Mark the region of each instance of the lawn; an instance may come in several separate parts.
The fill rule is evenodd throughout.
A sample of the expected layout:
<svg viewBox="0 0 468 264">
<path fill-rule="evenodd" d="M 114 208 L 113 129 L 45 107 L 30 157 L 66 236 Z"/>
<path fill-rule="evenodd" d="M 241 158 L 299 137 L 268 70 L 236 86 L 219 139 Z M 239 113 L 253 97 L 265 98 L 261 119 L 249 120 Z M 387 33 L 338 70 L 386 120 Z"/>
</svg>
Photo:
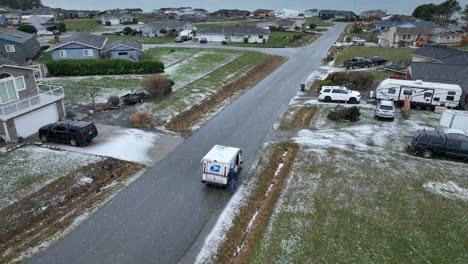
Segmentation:
<svg viewBox="0 0 468 264">
<path fill-rule="evenodd" d="M 439 159 L 429 160 L 407 154 L 406 145 L 412 132 L 425 126 L 436 126 L 440 116 L 431 112 L 413 111 L 410 120 L 403 120 L 399 114 L 394 122 L 381 122 L 373 119 L 373 107 L 361 107 L 361 119 L 358 123 L 332 122 L 327 120 L 326 115 L 332 110 L 333 106 L 321 106 L 319 113 L 309 129 L 299 131 L 293 140 L 301 145 L 301 151 L 277 204 L 263 234 L 251 248 L 252 254 L 248 263 L 308 263 L 312 260 L 317 263 L 468 263 L 466 232 L 468 228 L 468 180 L 466 176 L 466 162 Z"/>
<path fill-rule="evenodd" d="M 337 56 L 335 62 L 335 66 L 342 66 L 345 60 L 349 60 L 355 57 L 362 57 L 369 58 L 373 56 L 379 56 L 388 60 L 392 62 L 399 63 L 411 62 L 411 55 L 414 51 L 414 49 L 406 48 L 392 48 L 372 47 L 352 46 L 338 49 Z"/>
<path fill-rule="evenodd" d="M 144 60 L 158 60 L 164 63 L 166 68 L 171 66 L 198 53 L 202 51 L 201 49 L 183 48 L 171 48 L 162 47 L 158 48 L 152 49 L 144 51 Z"/>
<path fill-rule="evenodd" d="M 317 39 L 321 35 L 311 34 L 307 34 L 299 32 L 271 32 L 269 36 L 268 42 L 266 44 L 260 43 L 256 44 L 254 43 L 236 43 L 232 42 L 227 45 L 234 46 L 242 46 L 257 47 L 274 48 L 293 47 L 297 47 L 306 45 Z"/>
<path fill-rule="evenodd" d="M 168 97 L 167 99 L 159 102 L 155 102 L 151 110 L 156 115 L 165 120 L 169 120 L 179 113 L 190 108 L 194 105 L 215 94 L 226 84 L 232 81 L 252 68 L 266 56 L 262 53 L 249 51 L 230 63 L 223 66 L 204 77 L 194 82 Z"/>
<path fill-rule="evenodd" d="M 456 47 L 456 49 L 457 49 L 465 51 L 468 51 L 468 45 L 464 45 L 466 46 Z"/>
<path fill-rule="evenodd" d="M 141 36 L 121 35 L 104 35 L 107 39 L 108 37 L 108 42 L 110 42 L 118 40 L 126 40 L 139 41 L 143 43 L 144 44 L 159 44 L 172 43 L 175 41 L 175 37 L 149 37 Z"/>
<path fill-rule="evenodd" d="M 74 19 L 72 20 L 64 20 L 66 27 L 67 32 L 96 32 L 105 30 L 99 22 L 99 20 L 91 19 Z"/>
<path fill-rule="evenodd" d="M 312 23 L 316 25 L 318 27 L 330 27 L 334 26 L 334 23 L 326 22 L 322 21 L 319 17 L 309 17 L 311 18 L 306 18 L 306 25 L 310 25 Z"/>
</svg>

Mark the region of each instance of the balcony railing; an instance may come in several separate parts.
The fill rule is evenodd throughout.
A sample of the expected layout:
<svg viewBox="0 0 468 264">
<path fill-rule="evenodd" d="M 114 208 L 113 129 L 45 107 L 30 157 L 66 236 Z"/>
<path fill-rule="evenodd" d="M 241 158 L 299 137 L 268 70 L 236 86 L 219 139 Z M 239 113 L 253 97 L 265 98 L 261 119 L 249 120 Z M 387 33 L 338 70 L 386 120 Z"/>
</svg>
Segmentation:
<svg viewBox="0 0 468 264">
<path fill-rule="evenodd" d="M 0 108 L 0 119 L 5 121 L 20 115 L 31 111 L 60 100 L 64 98 L 64 92 L 63 87 L 59 86 L 43 85 L 38 85 L 38 95 L 28 98 L 6 106 Z"/>
</svg>

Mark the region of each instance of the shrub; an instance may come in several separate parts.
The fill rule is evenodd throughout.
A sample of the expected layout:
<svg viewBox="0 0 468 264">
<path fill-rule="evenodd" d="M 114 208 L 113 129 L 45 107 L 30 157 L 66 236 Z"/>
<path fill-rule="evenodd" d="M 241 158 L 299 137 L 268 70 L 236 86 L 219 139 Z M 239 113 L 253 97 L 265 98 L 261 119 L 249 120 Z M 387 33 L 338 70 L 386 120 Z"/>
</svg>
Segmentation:
<svg viewBox="0 0 468 264">
<path fill-rule="evenodd" d="M 162 99 L 169 95 L 172 91 L 172 87 L 175 83 L 171 80 L 161 76 L 152 76 L 147 78 L 143 81 L 143 86 L 148 93 L 149 97 L 153 99 L 158 99 L 156 100 Z"/>
<path fill-rule="evenodd" d="M 321 81 L 318 87 L 318 91 L 319 90 L 324 86 L 336 86 L 336 85 L 333 81 L 329 80 L 326 79 L 326 80 Z"/>
<path fill-rule="evenodd" d="M 375 76 L 368 72 L 336 72 L 338 73 L 333 73 L 328 76 L 326 80 L 328 80 L 339 86 L 344 86 L 350 89 L 362 91 L 366 91 L 372 89 L 375 81 Z"/>
<path fill-rule="evenodd" d="M 60 32 L 66 32 L 66 24 L 63 22 L 58 22 L 57 25 L 57 30 Z"/>
<path fill-rule="evenodd" d="M 140 111 L 142 112 L 135 112 L 131 117 L 131 123 L 133 127 L 138 128 L 148 128 L 153 127 L 153 124 L 152 119 L 149 113 L 148 112 L 144 112 Z"/>
<path fill-rule="evenodd" d="M 312 30 L 316 28 L 318 26 L 316 24 L 312 23 L 309 25 L 310 30 L 311 29 Z"/>
<path fill-rule="evenodd" d="M 118 96 L 114 95 L 112 97 L 111 95 L 108 99 L 108 104 L 112 105 L 110 106 L 115 106 L 119 105 L 120 101 L 120 98 Z"/>
<path fill-rule="evenodd" d="M 222 41 L 221 44 L 223 45 L 227 45 L 228 44 L 227 41 Z"/>
<path fill-rule="evenodd" d="M 37 32 L 37 30 L 33 25 L 23 24 L 21 25 L 16 29 L 19 31 L 20 31 L 31 34 L 36 34 Z"/>
<path fill-rule="evenodd" d="M 327 118 L 333 121 L 347 120 L 351 122 L 355 122 L 359 121 L 359 118 L 361 114 L 359 108 L 355 106 L 349 108 L 347 107 L 338 107 L 327 115 Z"/>
<path fill-rule="evenodd" d="M 50 74 L 54 76 L 75 76 L 98 75 L 110 75 L 133 74 L 138 74 L 159 73 L 164 71 L 164 63 L 157 61 L 146 61 L 134 62 L 126 60 L 115 59 L 109 60 L 102 59 L 100 60 L 67 60 L 49 61 L 46 65 Z"/>
<path fill-rule="evenodd" d="M 298 40 L 302 38 L 302 35 L 298 34 L 295 35 L 294 34 L 292 40 L 293 42 Z"/>
<path fill-rule="evenodd" d="M 168 33 L 166 29 L 163 28 L 158 32 L 162 34 L 167 34 Z"/>
<path fill-rule="evenodd" d="M 244 42 L 246 45 L 249 41 L 249 39 L 248 38 L 244 38 Z"/>
<path fill-rule="evenodd" d="M 123 34 L 126 35 L 130 35 L 134 33 L 134 30 L 130 27 L 125 27 L 123 30 Z"/>
</svg>

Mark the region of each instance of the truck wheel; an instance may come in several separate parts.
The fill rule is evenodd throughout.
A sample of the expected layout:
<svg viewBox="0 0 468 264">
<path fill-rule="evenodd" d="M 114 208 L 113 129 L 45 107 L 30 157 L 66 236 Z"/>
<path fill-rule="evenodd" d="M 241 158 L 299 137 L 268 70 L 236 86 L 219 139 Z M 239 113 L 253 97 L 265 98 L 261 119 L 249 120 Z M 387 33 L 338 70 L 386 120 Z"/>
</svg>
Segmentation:
<svg viewBox="0 0 468 264">
<path fill-rule="evenodd" d="M 416 110 L 421 110 L 422 108 L 423 107 L 419 104 L 416 104 L 415 107 Z"/>
<path fill-rule="evenodd" d="M 433 158 L 434 155 L 432 151 L 427 149 L 425 149 L 422 153 L 423 157 L 426 158 Z"/>
<path fill-rule="evenodd" d="M 332 101 L 330 96 L 326 96 L 324 99 L 325 102 L 331 102 Z"/>
<path fill-rule="evenodd" d="M 40 137 L 41 141 L 45 143 L 46 142 L 48 142 L 47 136 L 45 135 L 41 135 Z"/>
<path fill-rule="evenodd" d="M 351 104 L 356 104 L 357 103 L 357 99 L 353 97 L 349 99 L 348 103 Z"/>
</svg>

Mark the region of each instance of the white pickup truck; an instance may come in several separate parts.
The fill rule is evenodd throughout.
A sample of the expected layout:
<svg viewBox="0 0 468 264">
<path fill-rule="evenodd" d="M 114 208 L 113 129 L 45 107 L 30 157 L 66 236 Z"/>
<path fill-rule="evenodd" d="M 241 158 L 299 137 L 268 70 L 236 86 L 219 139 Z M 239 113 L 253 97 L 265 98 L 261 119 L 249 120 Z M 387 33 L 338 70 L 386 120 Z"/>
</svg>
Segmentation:
<svg viewBox="0 0 468 264">
<path fill-rule="evenodd" d="M 242 150 L 238 148 L 218 145 L 215 145 L 205 156 L 201 161 L 202 163 L 202 183 L 217 185 L 222 186 L 226 186 L 230 185 L 232 180 L 237 180 L 238 173 L 239 173 L 242 167 Z"/>
</svg>

